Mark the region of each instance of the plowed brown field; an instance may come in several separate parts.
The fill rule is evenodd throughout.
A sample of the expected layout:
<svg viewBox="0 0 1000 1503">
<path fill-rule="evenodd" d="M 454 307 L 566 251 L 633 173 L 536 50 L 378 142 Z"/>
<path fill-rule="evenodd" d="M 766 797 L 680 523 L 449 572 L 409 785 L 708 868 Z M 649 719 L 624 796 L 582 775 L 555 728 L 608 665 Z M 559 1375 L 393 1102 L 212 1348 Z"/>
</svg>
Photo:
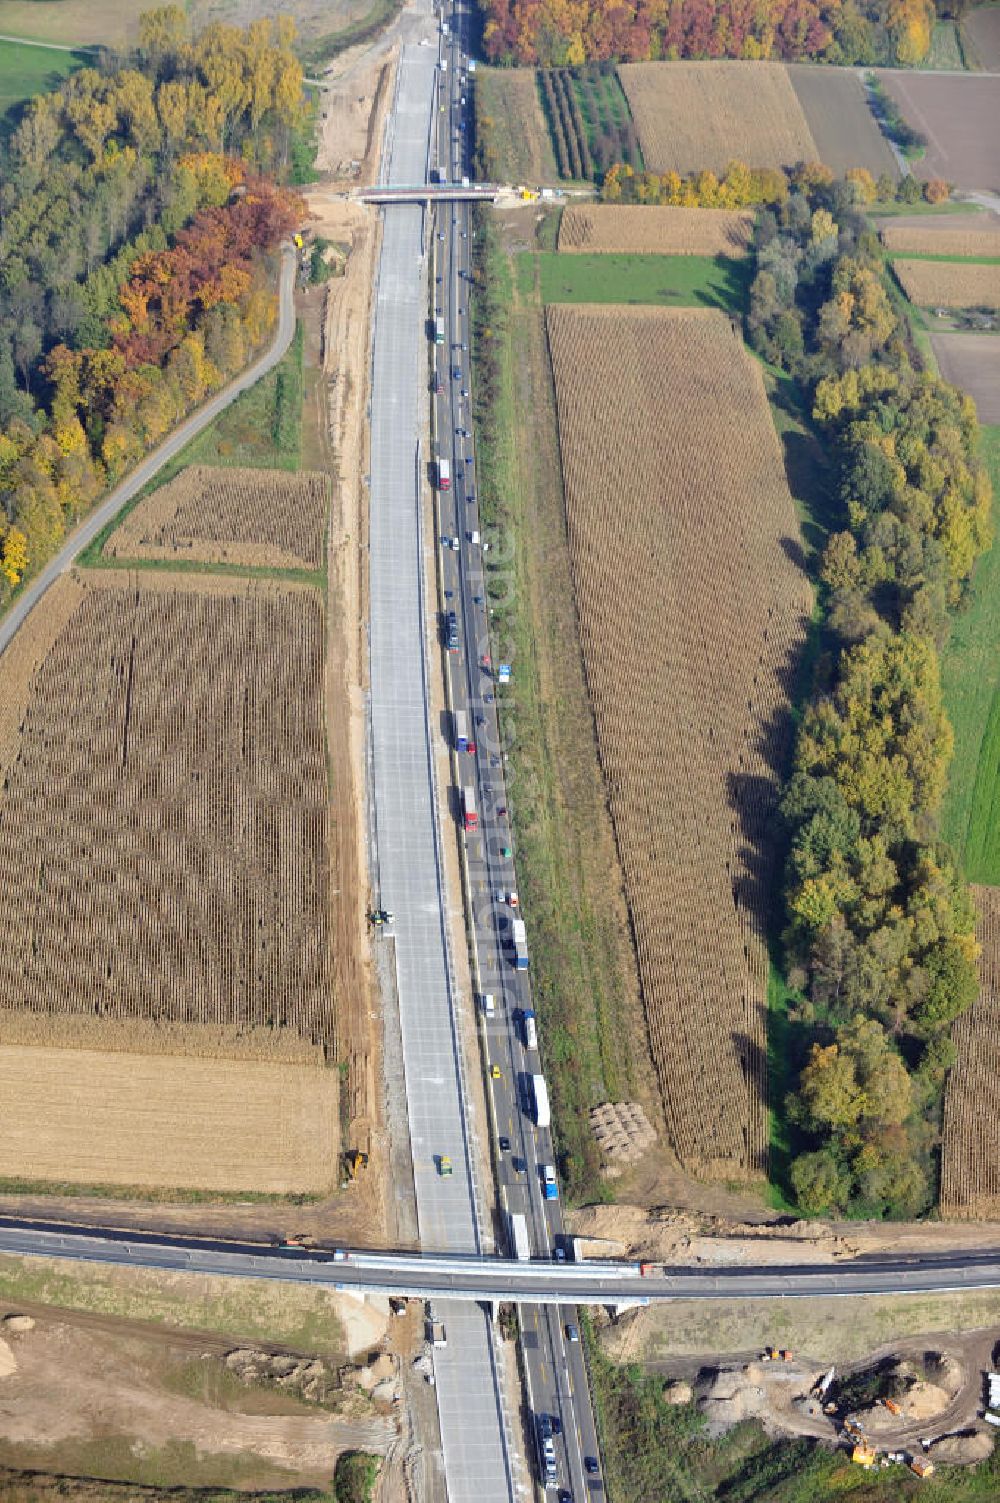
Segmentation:
<svg viewBox="0 0 1000 1503">
<path fill-rule="evenodd" d="M 330 484 L 324 474 L 306 472 L 291 474 L 270 470 L 190 466 L 137 505 L 104 545 L 108 557 L 204 562 L 282 568 L 318 569 L 323 562 L 324 536 Z"/>
<path fill-rule="evenodd" d="M 925 261 L 900 258 L 893 261 L 893 269 L 910 301 L 922 307 L 1000 308 L 1000 264 Z"/>
<path fill-rule="evenodd" d="M 662 254 L 744 256 L 750 245 L 754 217 L 752 212 L 661 206 L 599 205 L 574 205 L 565 209 L 561 219 L 558 244 L 559 252 L 657 253 Z"/>
<path fill-rule="evenodd" d="M 122 572 L 83 575 L 54 600 L 56 631 L 47 626 L 45 601 L 15 643 L 0 722 L 0 900 L 6 919 L 0 953 L 0 1010 L 97 1015 L 113 1036 L 116 1018 L 289 1029 L 314 1042 L 332 1043 L 334 1032 L 328 955 L 329 877 L 326 751 L 323 717 L 324 609 L 318 592 L 256 582 Z"/>
<path fill-rule="evenodd" d="M 810 589 L 801 568 L 797 521 L 760 373 L 727 316 L 713 310 L 629 309 L 558 305 L 548 309 L 572 564 L 589 685 L 636 942 L 646 1013 L 672 1144 L 687 1169 L 706 1176 L 751 1177 L 766 1170 L 765 1018 L 768 962 L 764 933 L 777 767 L 789 734 L 787 684 L 810 611 Z"/>
<path fill-rule="evenodd" d="M 781 63 L 728 61 L 681 61 L 669 63 L 639 63 L 620 66 L 619 73 L 636 125 L 646 167 L 655 172 L 674 170 L 682 174 L 708 169 L 720 174 L 734 157 L 753 167 L 788 167 L 802 160 L 816 160 L 819 154 L 804 113 L 787 74 Z"/>
<path fill-rule="evenodd" d="M 976 1002 L 956 1023 L 953 1035 L 958 1060 L 948 1079 L 945 1098 L 941 1174 L 941 1210 L 944 1215 L 962 1219 L 994 1219 L 1000 1217 L 1000 888 L 979 886 L 973 889 L 979 913 L 977 936 L 982 947 L 980 966 L 980 991 Z"/>
</svg>

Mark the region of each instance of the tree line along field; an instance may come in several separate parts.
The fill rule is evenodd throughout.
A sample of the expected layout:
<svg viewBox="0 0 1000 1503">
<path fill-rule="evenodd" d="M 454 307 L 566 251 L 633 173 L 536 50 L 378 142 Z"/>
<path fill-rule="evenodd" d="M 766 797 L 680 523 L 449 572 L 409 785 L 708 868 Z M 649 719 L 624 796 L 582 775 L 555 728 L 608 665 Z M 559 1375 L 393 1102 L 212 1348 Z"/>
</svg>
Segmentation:
<svg viewBox="0 0 1000 1503">
<path fill-rule="evenodd" d="M 668 206 L 604 205 L 569 205 L 561 215 L 557 249 L 561 253 L 649 253 L 708 256 L 745 256 L 750 246 L 754 217 L 753 212 L 718 209 L 692 209 Z"/>
<path fill-rule="evenodd" d="M 963 1219 L 996 1219 L 1000 1214 L 1000 888 L 979 886 L 973 890 L 979 914 L 977 937 L 982 948 L 980 963 L 981 988 L 975 1003 L 955 1024 L 954 1035 L 958 1059 L 949 1076 L 944 1106 L 940 1202 L 943 1215 Z"/>
<path fill-rule="evenodd" d="M 99 1183 L 117 1182 L 126 1168 L 136 1184 L 163 1184 L 186 1162 L 183 1185 L 243 1189 L 259 1185 L 255 1162 L 270 1121 L 285 1141 L 267 1175 L 279 1189 L 314 1189 L 330 1180 L 336 1072 L 321 1068 L 337 1034 L 330 983 L 328 806 L 323 698 L 326 612 L 318 591 L 277 581 L 122 571 L 76 573 L 47 594 L 0 661 L 4 692 L 0 731 L 0 888 L 9 926 L 0 954 L 0 1017 L 9 1038 L 25 1040 L 2 1066 L 8 1118 L 32 1120 L 35 1145 L 17 1170 L 13 1146 L 0 1157 L 0 1173 L 44 1176 L 64 1161 Z M 219 1062 L 219 1101 L 245 1099 L 230 1140 L 214 1131 L 212 1069 L 142 1066 L 142 1058 L 164 1053 Z M 132 1066 L 163 1083 L 150 1091 L 143 1128 L 99 1100 Z M 62 1069 L 66 1083 L 63 1110 L 39 1116 L 36 1105 Z M 163 1144 L 188 1142 L 181 1123 L 203 1122 L 201 1155 L 172 1153 Z M 70 1148 L 90 1112 L 97 1112 L 90 1154 Z M 100 1158 L 118 1133 L 129 1141 L 129 1151 Z M 86 1030 L 80 1042 L 66 1031 L 71 1019 Z M 168 1047 L 153 1042 L 166 1024 Z"/>
<path fill-rule="evenodd" d="M 106 543 L 103 555 L 115 559 L 186 561 L 301 570 L 319 570 L 323 563 L 329 484 L 328 476 L 318 473 L 230 469 L 192 465 L 147 497 L 128 514 Z"/>
<path fill-rule="evenodd" d="M 1000 260 L 995 264 L 966 261 L 944 261 L 897 258 L 892 261 L 893 270 L 909 300 L 919 307 L 979 308 L 1000 309 Z"/>
<path fill-rule="evenodd" d="M 728 316 L 713 310 L 551 307 L 546 312 L 554 375 L 571 560 L 588 682 L 635 939 L 648 1027 L 672 1146 L 688 1171 L 709 1177 L 748 1178 L 765 1173 L 768 1141 L 764 1030 L 768 969 L 765 929 L 771 855 L 766 834 L 777 796 L 777 773 L 789 734 L 788 681 L 811 608 L 810 588 L 797 561 L 797 522 L 760 373 Z"/>
</svg>

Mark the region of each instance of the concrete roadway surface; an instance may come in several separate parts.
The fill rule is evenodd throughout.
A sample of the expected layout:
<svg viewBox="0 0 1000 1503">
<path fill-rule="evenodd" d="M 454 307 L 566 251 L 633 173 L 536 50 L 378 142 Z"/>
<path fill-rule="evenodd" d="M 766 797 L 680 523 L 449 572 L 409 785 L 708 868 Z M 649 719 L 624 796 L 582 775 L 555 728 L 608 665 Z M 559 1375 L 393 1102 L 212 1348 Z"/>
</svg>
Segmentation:
<svg viewBox="0 0 1000 1503">
<path fill-rule="evenodd" d="M 289 348 L 295 330 L 294 283 L 297 256 L 293 248 L 283 248 L 279 284 L 279 315 L 275 337 L 269 349 L 250 366 L 182 423 L 133 471 L 106 498 L 69 536 L 60 550 L 18 598 L 0 623 L 0 654 L 4 651 L 32 609 L 60 575 L 68 570 L 79 553 L 88 546 L 110 520 L 152 479 L 161 467 L 176 455 L 235 399 L 251 387 L 277 364 Z"/>
<path fill-rule="evenodd" d="M 458 1254 L 421 1254 L 257 1244 L 4 1218 L 0 1223 L 0 1254 L 66 1258 L 79 1261 L 318 1285 L 344 1291 L 375 1292 L 446 1299 L 452 1311 L 459 1301 L 502 1301 L 620 1305 L 678 1300 L 843 1297 L 962 1292 L 1000 1287 L 1000 1249 L 903 1257 L 864 1257 L 829 1265 L 666 1267 L 658 1264 L 644 1277 L 637 1263 L 524 1261 Z"/>
<path fill-rule="evenodd" d="M 556 1162 L 550 1129 L 537 1127 L 527 1111 L 529 1077 L 543 1069 L 537 1052 L 526 1047 L 522 1015 L 533 1006 L 529 973 L 513 968 L 511 923 L 518 913 L 508 899 L 517 887 L 514 861 L 500 853 L 512 845 L 492 667 L 483 548 L 474 539 L 482 529 L 476 490 L 471 403 L 470 308 L 473 226 L 469 203 L 438 204 L 434 220 L 434 313 L 445 321 L 445 347 L 432 350 L 441 388 L 434 413 L 438 454 L 451 458 L 452 490 L 441 492 L 443 611 L 456 611 L 461 647 L 448 655 L 452 706 L 466 712 L 473 753 L 458 753 L 450 724 L 455 782 L 451 807 L 459 820 L 462 786 L 475 789 L 479 829 L 464 836 L 479 990 L 495 997 L 496 1017 L 489 1021 L 479 1009 L 490 1073 L 486 1082 L 500 1202 L 499 1236 L 509 1243 L 508 1213 L 525 1215 L 534 1258 L 553 1259 L 566 1249 L 560 1201 L 544 1199 L 542 1168 Z M 535 1415 L 552 1416 L 560 1488 L 568 1487 L 577 1500 L 603 1492 L 599 1474 L 585 1471 L 584 1457 L 596 1467 L 599 1450 L 576 1311 L 565 1294 L 525 1304 L 520 1312 L 521 1340 L 533 1442 L 537 1433 Z M 437 166 L 442 183 L 473 176 L 470 148 L 473 120 L 467 65 L 471 10 L 460 0 L 449 12 L 445 79 L 438 110 Z M 538 1458 L 531 1450 L 528 1464 L 538 1476 Z M 545 1279 L 538 1287 L 556 1290 L 557 1281 Z M 499 1138 L 509 1139 L 509 1148 L 501 1152 Z"/>
<path fill-rule="evenodd" d="M 456 1013 L 458 1004 L 446 928 L 434 763 L 429 685 L 428 629 L 421 513 L 428 455 L 421 443 L 426 421 L 427 210 L 419 204 L 385 206 L 375 294 L 371 402 L 369 590 L 369 644 L 372 784 L 376 827 L 372 866 L 378 905 L 396 914 L 391 934 L 384 937 L 395 965 L 407 1107 L 420 1241 L 424 1249 L 473 1254 L 482 1251 L 483 1235 Z M 450 1503 L 509 1503 L 513 1487 L 498 1338 L 486 1314 L 474 1304 L 454 1302 L 434 1307 L 448 1334 L 447 1346 L 434 1350 L 434 1373 Z M 438 47 L 406 44 L 401 51 L 380 176 L 389 186 L 427 180 L 438 72 Z M 429 4 L 424 12 L 428 37 L 435 27 Z"/>
</svg>

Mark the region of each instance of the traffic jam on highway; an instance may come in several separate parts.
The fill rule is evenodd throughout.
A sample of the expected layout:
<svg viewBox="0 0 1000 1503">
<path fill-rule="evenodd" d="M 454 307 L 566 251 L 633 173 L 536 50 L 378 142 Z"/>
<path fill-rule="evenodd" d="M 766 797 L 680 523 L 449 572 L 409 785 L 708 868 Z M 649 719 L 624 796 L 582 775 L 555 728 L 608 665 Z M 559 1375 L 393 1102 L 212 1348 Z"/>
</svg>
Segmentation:
<svg viewBox="0 0 1000 1503">
<path fill-rule="evenodd" d="M 532 1003 L 526 923 L 518 897 L 496 694 L 512 684 L 511 666 L 492 657 L 486 575 L 489 547 L 480 517 L 472 423 L 471 311 L 474 223 L 468 202 L 439 203 L 434 226 L 431 285 L 433 299 L 428 322 L 434 446 L 433 474 L 440 531 L 441 636 L 446 651 L 454 811 L 462 832 L 467 902 L 471 912 L 472 960 L 494 1138 L 498 1190 L 509 1255 L 518 1259 L 572 1259 L 576 1244 L 564 1232 L 552 1139 L 549 1096 L 539 1057 L 539 1030 Z M 534 1418 L 537 1477 L 543 1487 L 558 1489 L 559 1503 L 603 1492 L 596 1435 L 575 1309 L 542 1305 L 523 1308 L 520 1317 L 529 1402 Z M 472 91 L 476 66 L 464 47 L 468 13 L 457 5 L 442 14 L 438 90 L 437 180 L 467 186 L 471 175 Z"/>
</svg>

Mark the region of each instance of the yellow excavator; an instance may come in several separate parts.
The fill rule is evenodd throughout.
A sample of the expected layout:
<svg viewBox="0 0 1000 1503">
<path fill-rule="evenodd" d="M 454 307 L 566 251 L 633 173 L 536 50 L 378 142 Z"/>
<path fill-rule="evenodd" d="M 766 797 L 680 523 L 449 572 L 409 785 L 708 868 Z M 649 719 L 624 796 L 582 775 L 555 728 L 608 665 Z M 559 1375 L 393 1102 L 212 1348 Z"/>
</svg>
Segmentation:
<svg viewBox="0 0 1000 1503">
<path fill-rule="evenodd" d="M 369 1156 L 367 1152 L 355 1148 L 346 1151 L 342 1156 L 348 1184 L 357 1180 L 361 1171 L 367 1168 L 369 1161 Z"/>
</svg>

